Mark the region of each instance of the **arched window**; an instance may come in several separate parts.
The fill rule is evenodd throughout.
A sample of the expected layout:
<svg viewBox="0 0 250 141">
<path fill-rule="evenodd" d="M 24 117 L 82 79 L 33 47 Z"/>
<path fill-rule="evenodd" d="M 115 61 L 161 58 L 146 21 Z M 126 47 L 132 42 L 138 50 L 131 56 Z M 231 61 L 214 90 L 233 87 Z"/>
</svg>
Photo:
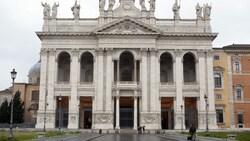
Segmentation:
<svg viewBox="0 0 250 141">
<path fill-rule="evenodd" d="M 163 53 L 160 58 L 160 78 L 161 82 L 173 82 L 173 61 L 172 56 L 168 53 Z"/>
<path fill-rule="evenodd" d="M 133 81 L 134 64 L 134 57 L 132 53 L 127 51 L 125 52 L 123 52 L 120 57 L 120 64 L 119 62 L 120 66 L 119 66 L 120 68 L 120 81 Z"/>
<path fill-rule="evenodd" d="M 191 81 L 191 83 L 196 82 L 196 72 L 195 59 L 193 55 L 194 54 L 188 53 L 184 55 L 183 60 L 184 60 L 183 63 L 184 79 L 185 84 L 186 83 L 190 83 Z"/>
<path fill-rule="evenodd" d="M 69 54 L 70 53 L 64 52 L 63 52 L 59 55 L 58 60 L 58 82 L 69 82 L 70 80 L 70 58 L 71 58 Z"/>
<path fill-rule="evenodd" d="M 215 88 L 221 88 L 222 86 L 222 82 L 221 75 L 219 74 L 215 74 L 214 77 L 214 82 Z"/>
<path fill-rule="evenodd" d="M 93 73 L 94 67 L 92 66 L 94 66 L 93 62 L 94 64 L 93 58 L 94 58 L 92 54 L 88 52 L 87 52 L 83 54 L 81 58 L 81 74 L 80 78 L 81 77 L 80 81 L 83 82 L 93 82 Z"/>
</svg>

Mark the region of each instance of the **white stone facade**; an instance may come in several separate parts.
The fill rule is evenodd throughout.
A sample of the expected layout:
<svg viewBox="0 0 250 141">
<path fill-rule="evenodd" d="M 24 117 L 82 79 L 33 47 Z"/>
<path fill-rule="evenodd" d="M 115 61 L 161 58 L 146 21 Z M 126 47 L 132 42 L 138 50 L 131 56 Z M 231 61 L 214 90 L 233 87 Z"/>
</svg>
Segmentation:
<svg viewBox="0 0 250 141">
<path fill-rule="evenodd" d="M 217 34 L 212 32 L 210 24 L 210 19 L 202 19 L 202 18 L 190 20 L 174 19 L 156 19 L 154 15 L 154 9 L 146 10 L 144 7 L 141 11 L 134 6 L 134 0 L 120 0 L 120 6 L 113 10 L 109 8 L 108 10 L 100 9 L 100 16 L 96 19 L 83 19 L 79 18 L 69 19 L 61 19 L 45 17 L 42 31 L 36 33 L 42 42 L 41 54 L 40 98 L 38 115 L 36 128 L 54 128 L 58 126 L 64 126 L 70 129 L 76 129 L 81 128 L 81 124 L 84 124 L 82 128 L 88 128 L 86 121 L 79 112 L 82 106 L 86 107 L 83 116 L 86 117 L 86 109 L 90 109 L 91 113 L 91 119 L 87 122 L 91 122 L 91 129 L 112 129 L 131 128 L 135 129 L 139 126 L 146 126 L 146 129 L 177 129 L 186 128 L 192 123 L 185 123 L 188 117 L 184 115 L 188 105 L 192 111 L 197 111 L 196 116 L 197 127 L 200 129 L 206 129 L 206 109 L 205 105 L 204 94 L 208 94 L 208 101 L 209 107 L 208 111 L 209 129 L 217 129 L 214 102 L 214 93 L 212 47 L 212 41 L 216 38 Z M 172 99 L 173 103 L 165 103 L 165 105 L 170 105 L 173 114 L 168 114 L 167 123 L 165 128 L 165 120 L 162 115 L 164 103 L 163 98 Z M 58 107 L 66 110 L 62 116 L 63 123 L 57 123 L 57 111 Z M 130 116 L 125 116 L 128 118 L 123 119 L 122 111 L 128 114 L 132 112 L 133 119 L 130 121 Z M 92 101 L 83 102 L 87 96 Z M 63 97 L 63 101 L 58 101 L 59 96 Z M 192 98 L 194 102 L 187 102 Z M 167 62 L 170 66 L 163 64 Z M 173 125 L 168 125 L 173 121 Z"/>
</svg>

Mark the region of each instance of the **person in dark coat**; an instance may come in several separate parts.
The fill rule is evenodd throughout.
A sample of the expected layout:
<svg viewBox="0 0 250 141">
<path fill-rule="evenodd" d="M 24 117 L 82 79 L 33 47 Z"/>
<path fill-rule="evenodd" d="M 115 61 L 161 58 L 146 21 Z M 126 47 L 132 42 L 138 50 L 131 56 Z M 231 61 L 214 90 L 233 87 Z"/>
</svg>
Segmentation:
<svg viewBox="0 0 250 141">
<path fill-rule="evenodd" d="M 192 124 L 189 130 L 189 132 L 191 135 L 191 136 L 192 141 L 195 133 L 196 133 L 196 129 L 193 124 Z"/>
</svg>

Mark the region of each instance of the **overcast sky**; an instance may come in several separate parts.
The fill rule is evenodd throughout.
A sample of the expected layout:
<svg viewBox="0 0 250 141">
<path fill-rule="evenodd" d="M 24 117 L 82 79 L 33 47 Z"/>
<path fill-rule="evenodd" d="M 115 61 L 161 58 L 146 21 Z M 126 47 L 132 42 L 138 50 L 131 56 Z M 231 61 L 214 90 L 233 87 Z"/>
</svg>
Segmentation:
<svg viewBox="0 0 250 141">
<path fill-rule="evenodd" d="M 70 8 L 73 6 L 75 0 L 0 0 L 0 91 L 11 86 L 11 79 L 10 72 L 14 67 L 18 73 L 15 82 L 27 82 L 27 77 L 29 69 L 39 60 L 41 43 L 35 33 L 37 31 L 41 31 L 43 22 L 43 7 L 41 6 L 41 2 L 47 2 L 52 6 L 54 2 L 59 2 L 60 5 L 58 9 L 58 18 L 72 18 L 73 16 Z M 234 43 L 243 44 L 250 44 L 250 0 L 181 0 L 181 7 L 180 16 L 184 19 L 192 19 L 196 18 L 195 10 L 195 6 L 198 2 L 202 5 L 206 3 L 212 4 L 212 8 L 211 23 L 213 31 L 220 33 L 213 43 L 213 47 L 220 47 Z M 80 18 L 95 18 L 99 16 L 98 1 L 100 0 L 80 0 L 81 7 Z M 172 19 L 173 17 L 172 6 L 175 0 L 156 0 L 156 12 L 155 14 L 157 18 L 161 18 Z M 116 0 L 116 8 L 119 4 L 119 0 Z M 137 7 L 140 0 L 136 0 Z"/>
</svg>

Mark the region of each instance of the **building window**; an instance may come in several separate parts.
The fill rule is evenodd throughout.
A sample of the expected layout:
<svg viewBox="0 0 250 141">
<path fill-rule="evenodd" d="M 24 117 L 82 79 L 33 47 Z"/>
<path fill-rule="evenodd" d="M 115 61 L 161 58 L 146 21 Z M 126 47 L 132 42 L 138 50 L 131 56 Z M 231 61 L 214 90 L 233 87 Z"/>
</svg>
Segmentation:
<svg viewBox="0 0 250 141">
<path fill-rule="evenodd" d="M 222 88 L 221 75 L 219 74 L 215 74 L 214 78 L 215 88 Z"/>
<path fill-rule="evenodd" d="M 238 114 L 237 112 L 237 126 L 240 128 L 244 128 L 244 116 L 243 112 L 239 112 Z"/>
<path fill-rule="evenodd" d="M 222 95 L 220 94 L 216 94 L 215 97 L 216 100 L 222 100 Z"/>
<path fill-rule="evenodd" d="M 31 94 L 31 100 L 34 101 L 39 101 L 39 91 L 37 90 L 33 90 Z"/>
<path fill-rule="evenodd" d="M 220 56 L 218 55 L 214 55 L 214 60 L 216 61 L 220 60 Z"/>
<path fill-rule="evenodd" d="M 235 71 L 240 71 L 240 67 L 239 62 L 235 62 Z"/>
<path fill-rule="evenodd" d="M 234 72 L 240 72 L 241 70 L 241 62 L 240 58 L 234 58 L 233 63 Z"/>
<path fill-rule="evenodd" d="M 236 91 L 235 97 L 236 95 L 236 100 L 239 101 L 241 101 L 243 97 L 242 96 L 242 88 L 236 88 L 235 93 Z"/>
<path fill-rule="evenodd" d="M 223 110 L 224 109 L 216 109 L 216 113 L 217 123 L 224 123 Z"/>
</svg>

